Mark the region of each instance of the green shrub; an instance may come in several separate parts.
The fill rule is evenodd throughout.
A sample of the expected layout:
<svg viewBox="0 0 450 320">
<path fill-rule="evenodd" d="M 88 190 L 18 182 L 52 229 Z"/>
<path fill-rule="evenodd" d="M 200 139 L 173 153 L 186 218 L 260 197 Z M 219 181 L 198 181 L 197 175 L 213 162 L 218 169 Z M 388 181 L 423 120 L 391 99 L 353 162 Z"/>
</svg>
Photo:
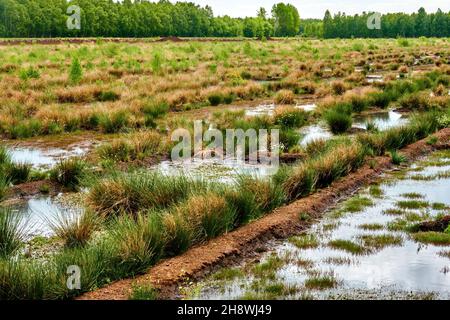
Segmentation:
<svg viewBox="0 0 450 320">
<path fill-rule="evenodd" d="M 166 239 L 165 254 L 167 256 L 175 256 L 182 253 L 186 252 L 192 245 L 195 240 L 195 230 L 193 230 L 192 226 L 182 214 L 176 214 L 180 211 L 168 214 L 162 214 L 164 237 Z"/>
<path fill-rule="evenodd" d="M 98 147 L 96 151 L 100 158 L 108 160 L 119 161 L 126 161 L 131 160 L 132 147 L 129 142 L 122 139 L 113 141 L 109 143 L 104 144 Z"/>
<path fill-rule="evenodd" d="M 202 195 L 194 195 L 178 206 L 175 210 L 175 214 L 184 218 L 191 227 L 194 237 L 194 242 L 200 242 L 205 240 L 214 238 L 223 233 L 233 229 L 236 216 L 236 211 L 233 207 L 229 205 L 225 198 L 213 193 L 209 192 Z"/>
<path fill-rule="evenodd" d="M 233 103 L 234 100 L 235 102 L 236 96 L 234 94 L 230 93 L 231 94 L 227 94 L 223 96 L 223 101 L 225 104 L 229 104 Z"/>
<path fill-rule="evenodd" d="M 357 95 L 352 95 L 350 99 L 350 103 L 352 107 L 353 112 L 361 112 L 367 109 L 369 103 L 368 98 Z"/>
<path fill-rule="evenodd" d="M 71 68 L 70 69 L 69 78 L 70 82 L 74 84 L 78 84 L 81 80 L 83 75 L 83 71 L 80 63 L 78 58 L 76 57 L 75 56 L 72 60 Z"/>
<path fill-rule="evenodd" d="M 396 98 L 392 92 L 386 91 L 382 91 L 384 92 L 378 92 L 370 94 L 370 103 L 374 106 L 384 109 L 387 108 L 392 101 L 396 100 Z"/>
</svg>

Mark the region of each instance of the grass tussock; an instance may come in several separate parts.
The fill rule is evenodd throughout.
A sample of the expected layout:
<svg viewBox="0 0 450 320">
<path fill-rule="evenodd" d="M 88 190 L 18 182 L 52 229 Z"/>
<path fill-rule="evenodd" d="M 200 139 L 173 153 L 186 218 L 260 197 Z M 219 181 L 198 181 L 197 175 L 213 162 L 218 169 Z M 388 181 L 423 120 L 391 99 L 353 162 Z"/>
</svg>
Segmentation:
<svg viewBox="0 0 450 320">
<path fill-rule="evenodd" d="M 450 233 L 432 232 L 420 232 L 412 235 L 412 237 L 415 241 L 427 244 L 431 244 L 435 245 L 444 246 L 450 245 Z"/>
<path fill-rule="evenodd" d="M 338 282 L 336 278 L 332 275 L 328 275 L 324 274 L 326 275 L 321 275 L 313 276 L 305 280 L 305 284 L 304 284 L 307 289 L 318 290 L 324 290 L 333 288 L 337 286 Z"/>
<path fill-rule="evenodd" d="M 386 247 L 393 246 L 398 246 L 402 245 L 403 241 L 402 237 L 388 234 L 384 234 L 380 235 L 364 235 L 359 237 L 362 241 L 365 247 L 367 247 L 378 250 Z"/>
<path fill-rule="evenodd" d="M 338 106 L 333 108 L 326 111 L 324 115 L 324 118 L 328 125 L 331 131 L 335 134 L 339 134 L 343 133 L 347 131 L 351 128 L 353 122 L 351 114 L 344 106 Z"/>
<path fill-rule="evenodd" d="M 7 208 L 0 207 L 0 259 L 4 259 L 8 258 L 17 253 L 23 244 L 25 237 L 25 225 L 23 219 L 18 214 Z"/>
<path fill-rule="evenodd" d="M 306 234 L 306 235 L 299 236 L 289 239 L 289 242 L 295 246 L 296 247 L 300 249 L 316 248 L 320 245 L 319 241 L 315 235 Z"/>
<path fill-rule="evenodd" d="M 295 95 L 292 91 L 288 90 L 281 90 L 276 94 L 275 98 L 275 102 L 278 104 L 287 105 L 296 103 L 295 102 Z"/>
<path fill-rule="evenodd" d="M 274 119 L 274 123 L 283 127 L 284 128 L 299 128 L 306 124 L 308 117 L 306 112 L 300 109 L 293 107 L 284 107 L 282 108 L 277 108 L 275 112 Z"/>
<path fill-rule="evenodd" d="M 159 209 L 168 207 L 187 199 L 194 192 L 208 189 L 208 183 L 201 181 L 195 181 L 185 176 L 170 177 L 157 172 L 143 172 L 140 171 L 131 173 L 117 173 L 113 177 L 99 180 L 92 187 L 88 195 L 88 203 L 95 212 L 105 216 L 111 216 L 123 214 L 130 214 L 134 215 L 143 210 Z"/>
<path fill-rule="evenodd" d="M 79 211 L 74 210 L 66 212 L 56 212 L 52 220 L 48 221 L 50 226 L 56 236 L 64 241 L 66 247 L 70 248 L 77 247 L 83 247 L 90 241 L 95 231 L 99 229 L 101 222 L 96 214 L 90 211 Z"/>
<path fill-rule="evenodd" d="M 83 180 L 86 176 L 87 172 L 87 165 L 85 161 L 81 159 L 75 158 L 70 159 L 62 160 L 51 170 L 50 175 L 51 179 L 54 181 L 71 190 L 77 190 L 81 185 Z"/>
<path fill-rule="evenodd" d="M 129 297 L 129 300 L 142 301 L 153 301 L 158 299 L 159 294 L 158 292 L 153 286 L 149 285 L 134 285 L 132 289 L 132 291 Z"/>
<path fill-rule="evenodd" d="M 101 159 L 119 161 L 123 162 L 136 160 L 165 153 L 167 148 L 162 136 L 158 133 L 153 131 L 145 131 L 141 132 L 135 133 L 122 138 L 115 139 L 110 143 L 104 144 L 97 148 L 97 152 Z"/>
<path fill-rule="evenodd" d="M 364 151 L 359 145 L 354 144 L 352 145 L 339 145 L 331 151 L 303 163 L 293 168 L 292 173 L 284 182 L 283 186 L 290 199 L 294 199 L 308 195 L 314 190 L 318 188 L 322 188 L 327 186 L 337 179 L 348 174 L 363 164 L 365 154 Z"/>
<path fill-rule="evenodd" d="M 334 240 L 329 242 L 329 246 L 332 248 L 345 251 L 355 255 L 359 255 L 367 253 L 368 249 L 363 246 L 359 244 L 349 240 Z"/>
<path fill-rule="evenodd" d="M 398 201 L 396 204 L 397 207 L 401 209 L 420 209 L 427 208 L 430 206 L 429 202 L 417 200 L 406 200 L 402 201 Z"/>
</svg>

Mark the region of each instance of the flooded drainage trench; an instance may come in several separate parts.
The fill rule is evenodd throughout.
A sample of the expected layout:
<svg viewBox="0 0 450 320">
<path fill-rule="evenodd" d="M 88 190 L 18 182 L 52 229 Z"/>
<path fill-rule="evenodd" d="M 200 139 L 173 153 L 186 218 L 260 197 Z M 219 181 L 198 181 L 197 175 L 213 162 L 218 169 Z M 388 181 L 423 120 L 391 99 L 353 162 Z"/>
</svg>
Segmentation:
<svg viewBox="0 0 450 320">
<path fill-rule="evenodd" d="M 432 220 L 438 217 L 450 214 L 450 152 L 446 150 L 437 153 L 401 171 L 395 171 L 383 177 L 383 183 L 369 187 L 328 213 L 306 233 L 278 243 L 259 263 L 249 263 L 237 268 L 223 269 L 186 291 L 187 299 L 396 299 L 450 299 L 450 244 L 438 244 L 418 242 L 405 228 L 419 222 Z"/>
</svg>

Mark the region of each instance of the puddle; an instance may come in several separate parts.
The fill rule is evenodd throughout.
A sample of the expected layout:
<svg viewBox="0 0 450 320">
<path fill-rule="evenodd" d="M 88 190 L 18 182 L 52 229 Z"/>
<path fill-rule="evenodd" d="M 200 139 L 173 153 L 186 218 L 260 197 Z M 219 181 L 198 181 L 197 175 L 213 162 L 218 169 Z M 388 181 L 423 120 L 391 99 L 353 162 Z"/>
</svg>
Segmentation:
<svg viewBox="0 0 450 320">
<path fill-rule="evenodd" d="M 263 104 L 265 105 L 260 105 L 256 107 L 249 109 L 246 110 L 245 113 L 246 116 L 253 117 L 267 115 L 273 115 L 276 107 L 275 104 Z"/>
<path fill-rule="evenodd" d="M 325 125 L 320 124 L 316 124 L 314 125 L 306 126 L 300 129 L 299 132 L 300 133 L 302 137 L 299 143 L 300 145 L 305 146 L 311 142 L 315 140 L 326 140 L 330 139 L 334 136 L 333 135 L 328 129 Z"/>
<path fill-rule="evenodd" d="M 380 185 L 383 195 L 379 198 L 372 197 L 366 189 L 360 195 L 371 199 L 375 205 L 363 208 L 361 212 L 336 215 L 346 204 L 342 204 L 334 211 L 327 213 L 320 223 L 315 224 L 306 235 L 316 238 L 313 246 L 296 246 L 289 241 L 279 242 L 274 248 L 262 261 L 267 263 L 268 259 L 278 258 L 282 264 L 272 269 L 272 278 L 269 271 L 262 273 L 263 277 L 252 272 L 254 265 L 239 267 L 240 273 L 232 280 L 212 278 L 197 284 L 193 298 L 204 299 L 222 299 L 227 300 L 248 297 L 256 298 L 269 295 L 270 299 L 302 299 L 306 297 L 310 299 L 424 299 L 429 298 L 450 300 L 450 259 L 439 254 L 444 250 L 448 251 L 449 247 L 419 244 L 411 239 L 409 234 L 403 231 L 393 231 L 387 226 L 406 215 L 386 215 L 383 210 L 395 208 L 396 203 L 401 200 L 406 200 L 404 194 L 414 192 L 423 195 L 423 201 L 443 203 L 450 207 L 450 178 L 427 181 L 412 181 L 407 175 L 405 179 L 396 180 L 387 177 L 384 183 Z M 330 241 L 347 240 L 357 243 L 361 236 L 376 236 L 385 235 L 399 239 L 400 242 L 373 250 L 369 253 L 355 255 L 329 246 Z M 335 286 L 321 286 L 316 281 L 311 287 L 312 279 L 323 278 L 327 274 L 329 279 L 333 279 Z M 423 174 L 449 171 L 450 165 L 424 168 Z M 410 210 L 432 217 L 443 211 L 433 210 L 431 206 L 425 209 Z M 378 230 L 371 231 L 360 227 L 364 225 L 378 226 Z M 412 166 L 407 173 L 414 171 Z"/>
<path fill-rule="evenodd" d="M 185 175 L 195 178 L 215 181 L 230 184 L 234 183 L 237 176 L 242 175 L 250 175 L 254 177 L 263 178 L 268 177 L 276 173 L 277 170 L 276 166 L 273 166 L 261 164 L 252 164 L 246 163 L 236 160 L 229 160 L 219 161 L 211 159 L 207 159 L 203 160 L 199 159 L 193 159 L 192 161 L 180 162 L 164 161 L 153 167 L 154 170 L 158 170 L 163 174 L 170 176 Z"/>
<path fill-rule="evenodd" d="M 27 237 L 31 239 L 36 236 L 50 237 L 54 234 L 51 228 L 49 221 L 54 221 L 60 212 L 62 214 L 66 212 L 74 213 L 76 210 L 65 205 L 62 200 L 62 195 L 56 196 L 58 197 L 42 196 L 36 197 L 28 200 L 19 202 L 11 205 L 12 210 L 23 217 L 23 221 L 26 225 L 25 229 Z"/>
<path fill-rule="evenodd" d="M 365 115 L 359 115 L 354 117 L 354 122 L 353 127 L 357 128 L 366 129 L 367 123 L 371 123 L 375 125 L 380 131 L 384 131 L 394 127 L 402 126 L 408 123 L 408 119 L 403 115 L 397 112 L 393 111 L 387 112 L 381 112 L 373 113 Z"/>
<path fill-rule="evenodd" d="M 256 107 L 247 109 L 245 112 L 245 115 L 251 117 L 262 116 L 266 115 L 271 116 L 275 113 L 276 108 L 276 104 L 263 104 L 265 105 L 260 105 Z M 313 111 L 317 108 L 317 104 L 307 104 L 303 105 L 296 105 L 295 108 L 299 109 L 303 109 L 304 111 L 309 112 Z"/>
<path fill-rule="evenodd" d="M 49 169 L 56 165 L 59 161 L 63 159 L 67 159 L 73 157 L 77 157 L 84 156 L 88 152 L 92 145 L 77 145 L 79 146 L 74 146 L 69 149 L 49 148 L 44 149 L 31 147 L 8 147 L 8 150 L 11 156 L 12 161 L 16 163 L 25 163 L 30 164 L 36 169 Z"/>
<path fill-rule="evenodd" d="M 300 109 L 301 109 L 307 112 L 311 112 L 315 110 L 316 110 L 317 106 L 316 104 L 307 104 L 303 105 L 299 105 L 295 106 L 295 108 Z"/>
<path fill-rule="evenodd" d="M 367 75 L 366 77 L 366 81 L 369 83 L 382 82 L 384 81 L 384 79 L 382 75 Z"/>
</svg>

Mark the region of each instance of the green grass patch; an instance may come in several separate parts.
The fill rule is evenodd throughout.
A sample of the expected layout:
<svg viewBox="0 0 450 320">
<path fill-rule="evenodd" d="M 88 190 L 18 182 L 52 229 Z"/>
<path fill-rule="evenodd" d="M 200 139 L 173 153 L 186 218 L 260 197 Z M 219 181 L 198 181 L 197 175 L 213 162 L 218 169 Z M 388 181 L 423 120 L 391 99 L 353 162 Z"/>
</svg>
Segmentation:
<svg viewBox="0 0 450 320">
<path fill-rule="evenodd" d="M 359 226 L 360 229 L 370 231 L 375 231 L 382 230 L 384 229 L 384 225 L 375 223 L 371 224 L 363 224 Z"/>
<path fill-rule="evenodd" d="M 400 209 L 390 208 L 392 209 L 387 209 L 383 211 L 383 214 L 395 216 L 396 215 L 403 215 L 407 213 L 407 211 Z"/>
<path fill-rule="evenodd" d="M 443 210 L 448 209 L 448 206 L 446 204 L 442 203 L 432 203 L 431 206 L 432 209 L 435 210 Z"/>
<path fill-rule="evenodd" d="M 406 231 L 410 225 L 410 223 L 405 219 L 397 219 L 393 221 L 388 223 L 387 225 L 387 229 L 390 231 Z"/>
<path fill-rule="evenodd" d="M 129 300 L 148 301 L 158 300 L 158 291 L 153 288 L 153 286 L 149 285 L 133 285 L 131 295 L 130 293 Z"/>
<path fill-rule="evenodd" d="M 352 241 L 348 240 L 341 240 L 337 239 L 339 240 L 334 240 L 329 242 L 329 246 L 332 248 L 348 252 L 355 255 L 359 255 L 367 253 L 368 250 L 361 245 Z"/>
<path fill-rule="evenodd" d="M 0 258 L 8 258 L 16 253 L 21 247 L 25 238 L 25 229 L 22 217 L 8 208 L 4 208 L 0 207 Z"/>
<path fill-rule="evenodd" d="M 417 193 L 412 192 L 410 193 L 405 193 L 401 195 L 401 197 L 409 199 L 424 199 L 425 197 L 424 195 Z"/>
<path fill-rule="evenodd" d="M 285 263 L 282 259 L 275 255 L 271 255 L 267 260 L 253 267 L 253 274 L 258 277 L 263 278 L 274 278 L 274 276 L 275 272 L 281 268 Z"/>
<path fill-rule="evenodd" d="M 382 189 L 379 185 L 374 185 L 369 188 L 369 194 L 373 197 L 377 198 L 381 198 L 382 197 L 384 193 Z"/>
<path fill-rule="evenodd" d="M 219 271 L 212 276 L 212 279 L 219 281 L 231 281 L 237 278 L 240 278 L 244 276 L 244 274 L 242 270 L 237 268 L 224 268 Z"/>
<path fill-rule="evenodd" d="M 427 208 L 430 206 L 429 202 L 416 200 L 410 200 L 406 201 L 398 201 L 396 204 L 396 206 L 402 209 L 420 209 Z"/>
<path fill-rule="evenodd" d="M 289 239 L 289 242 L 295 246 L 300 249 L 317 248 L 320 244 L 316 236 L 314 235 L 308 234 L 307 234 L 295 237 Z"/>
<path fill-rule="evenodd" d="M 417 233 L 412 235 L 412 236 L 415 241 L 428 244 L 441 245 L 450 245 L 450 234 L 448 233 L 432 232 L 421 232 Z"/>
<path fill-rule="evenodd" d="M 364 208 L 369 207 L 374 205 L 373 201 L 370 199 L 366 197 L 356 196 L 358 197 L 354 197 L 349 200 L 345 202 L 343 209 L 345 211 L 354 213 L 356 212 L 360 212 L 364 210 Z"/>
<path fill-rule="evenodd" d="M 381 235 L 363 235 L 358 238 L 361 239 L 364 244 L 364 246 L 376 249 L 382 249 L 386 247 L 393 246 L 397 246 L 402 245 L 403 241 L 402 237 L 398 236 L 394 236 L 389 234 L 385 234 Z"/>
<path fill-rule="evenodd" d="M 441 251 L 440 250 L 439 255 L 443 257 L 448 258 L 450 259 L 450 250 L 446 250 L 448 251 Z"/>
<path fill-rule="evenodd" d="M 333 288 L 337 286 L 338 282 L 334 276 L 330 275 L 319 275 L 317 276 L 313 276 L 307 279 L 306 279 L 304 284 L 307 289 L 319 290 L 323 290 Z"/>
</svg>

